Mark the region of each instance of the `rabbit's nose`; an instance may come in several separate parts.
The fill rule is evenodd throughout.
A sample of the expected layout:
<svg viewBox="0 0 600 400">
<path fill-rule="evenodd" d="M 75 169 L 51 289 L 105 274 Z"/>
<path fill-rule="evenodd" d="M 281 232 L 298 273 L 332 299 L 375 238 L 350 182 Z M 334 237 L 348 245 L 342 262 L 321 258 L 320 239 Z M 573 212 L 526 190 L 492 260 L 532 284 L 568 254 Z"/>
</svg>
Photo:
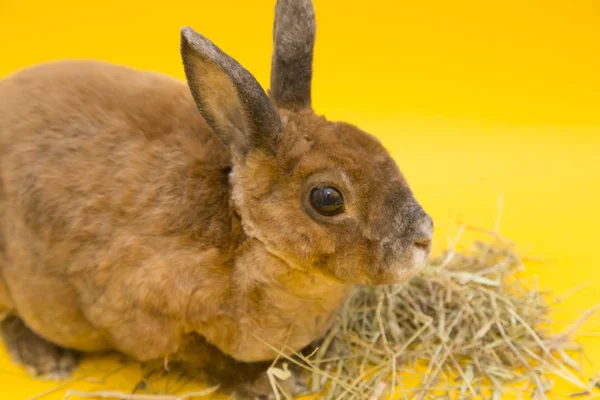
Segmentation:
<svg viewBox="0 0 600 400">
<path fill-rule="evenodd" d="M 414 246 L 428 253 L 431 251 L 433 234 L 433 220 L 429 215 L 425 214 L 419 222 L 415 230 L 415 237 L 413 243 Z"/>
</svg>

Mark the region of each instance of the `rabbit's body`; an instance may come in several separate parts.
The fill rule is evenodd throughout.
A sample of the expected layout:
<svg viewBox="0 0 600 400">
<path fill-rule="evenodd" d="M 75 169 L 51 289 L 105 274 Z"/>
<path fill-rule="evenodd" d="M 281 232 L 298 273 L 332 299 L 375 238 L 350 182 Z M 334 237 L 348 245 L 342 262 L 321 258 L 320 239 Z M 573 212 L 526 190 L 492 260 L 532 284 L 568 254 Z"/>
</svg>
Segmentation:
<svg viewBox="0 0 600 400">
<path fill-rule="evenodd" d="M 256 367 L 262 368 L 282 350 L 290 354 L 322 338 L 354 284 L 390 284 L 403 282 L 422 269 L 431 250 L 432 220 L 422 209 L 394 160 L 377 139 L 349 123 L 329 121 L 311 110 L 311 84 L 315 21 L 312 0 L 277 0 L 270 95 L 266 94 L 252 74 L 203 36 L 186 27 L 181 32 L 181 53 L 188 85 L 166 76 L 98 62 L 56 62 L 26 69 L 0 82 L 0 306 L 11 314 L 0 326 L 5 343 L 13 358 L 42 372 L 67 371 L 76 364 L 65 348 L 86 351 L 115 349 L 141 360 L 169 359 L 208 368 L 220 378 L 254 382 Z"/>
<path fill-rule="evenodd" d="M 268 360 L 273 354 L 244 337 L 251 333 L 280 345 L 284 343 L 299 349 L 323 333 L 346 293 L 348 286 L 289 269 L 281 260 L 269 254 L 259 242 L 246 237 L 230 204 L 230 152 L 201 118 L 185 83 L 156 74 L 95 62 L 60 62 L 41 65 L 13 75 L 0 85 L 0 119 L 2 147 L 2 241 L 3 256 L 1 273 L 10 289 L 9 303 L 28 326 L 45 338 L 64 347 L 85 351 L 115 348 L 144 361 L 176 354 L 184 334 L 199 332 L 241 361 Z M 248 257 L 260 260 L 261 269 L 242 260 Z"/>
</svg>

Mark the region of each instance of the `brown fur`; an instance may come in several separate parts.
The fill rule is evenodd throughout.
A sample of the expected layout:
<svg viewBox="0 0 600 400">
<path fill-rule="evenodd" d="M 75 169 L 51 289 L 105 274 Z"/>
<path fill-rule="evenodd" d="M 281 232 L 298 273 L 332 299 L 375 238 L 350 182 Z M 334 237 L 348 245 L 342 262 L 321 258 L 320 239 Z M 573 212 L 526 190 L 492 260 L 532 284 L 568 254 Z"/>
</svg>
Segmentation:
<svg viewBox="0 0 600 400">
<path fill-rule="evenodd" d="M 199 34 L 188 28 L 182 30 L 182 52 L 188 84 L 157 74 L 93 61 L 68 61 L 48 63 L 20 71 L 0 83 L 0 306 L 19 316 L 28 328 L 45 340 L 62 347 L 86 352 L 115 349 L 143 361 L 168 357 L 197 363 L 220 352 L 231 365 L 272 360 L 276 354 L 255 337 L 290 351 L 298 350 L 324 335 L 354 283 L 379 284 L 402 282 L 421 269 L 430 250 L 432 221 L 421 209 L 397 166 L 377 139 L 346 123 L 331 122 L 311 111 L 305 94 L 277 109 L 249 72 Z M 323 184 L 334 185 L 343 193 L 346 206 L 344 213 L 328 218 L 313 210 L 308 199 L 311 188 Z M 305 52 L 291 50 L 286 59 L 305 59 Z M 277 15 L 285 15 L 294 9 L 279 9 Z M 277 7 L 290 7 L 284 0 Z"/>
</svg>

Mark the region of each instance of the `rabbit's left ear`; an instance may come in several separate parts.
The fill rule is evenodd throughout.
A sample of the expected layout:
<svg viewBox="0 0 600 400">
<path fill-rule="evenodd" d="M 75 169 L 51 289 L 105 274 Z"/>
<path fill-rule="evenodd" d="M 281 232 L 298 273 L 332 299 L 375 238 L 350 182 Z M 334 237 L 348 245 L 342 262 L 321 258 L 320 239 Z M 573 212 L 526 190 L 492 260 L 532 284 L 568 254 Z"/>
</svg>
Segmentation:
<svg viewBox="0 0 600 400">
<path fill-rule="evenodd" d="M 252 75 L 238 63 L 222 51 L 208 39 L 188 27 L 181 29 L 181 53 L 188 84 L 198 109 L 216 135 L 220 137 L 230 149 L 234 156 L 243 156 L 252 148 L 261 148 L 272 151 L 278 135 L 282 128 L 279 114 L 260 85 Z"/>
</svg>

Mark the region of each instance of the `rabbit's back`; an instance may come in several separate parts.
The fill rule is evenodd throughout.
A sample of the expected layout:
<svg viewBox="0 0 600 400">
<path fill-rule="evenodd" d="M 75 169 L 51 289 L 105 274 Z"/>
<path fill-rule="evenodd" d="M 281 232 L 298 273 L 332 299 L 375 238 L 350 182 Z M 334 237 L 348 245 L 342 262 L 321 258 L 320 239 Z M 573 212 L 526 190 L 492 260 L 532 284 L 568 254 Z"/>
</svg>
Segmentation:
<svg viewBox="0 0 600 400">
<path fill-rule="evenodd" d="M 144 265 L 138 260 L 155 256 L 161 248 L 187 249 L 185 254 L 200 261 L 204 252 L 228 253 L 232 239 L 228 179 L 231 158 L 225 146 L 210 130 L 196 109 L 186 84 L 161 75 L 98 62 L 52 62 L 24 70 L 0 82 L 0 279 L 0 308 L 14 307 L 29 325 L 49 339 L 65 346 L 92 350 L 111 347 L 97 328 L 88 325 L 90 306 L 99 303 L 109 277 L 116 281 L 121 269 Z M 101 309 L 104 317 L 107 307 L 127 309 L 124 305 L 107 304 Z M 156 271 L 156 281 L 161 282 L 160 275 L 169 271 Z M 76 304 L 89 303 L 87 311 Z"/>
<path fill-rule="evenodd" d="M 125 224 L 156 233 L 187 231 L 208 238 L 218 246 L 221 230 L 213 219 L 227 220 L 228 173 L 230 166 L 229 152 L 212 133 L 196 109 L 185 83 L 161 75 L 98 62 L 50 62 L 19 72 L 0 84 L 0 139 L 3 147 L 1 163 L 3 191 L 12 213 L 21 213 L 26 222 L 37 232 L 60 236 L 109 233 L 111 225 Z M 205 232 L 210 225 L 216 228 L 214 232 Z"/>
</svg>

